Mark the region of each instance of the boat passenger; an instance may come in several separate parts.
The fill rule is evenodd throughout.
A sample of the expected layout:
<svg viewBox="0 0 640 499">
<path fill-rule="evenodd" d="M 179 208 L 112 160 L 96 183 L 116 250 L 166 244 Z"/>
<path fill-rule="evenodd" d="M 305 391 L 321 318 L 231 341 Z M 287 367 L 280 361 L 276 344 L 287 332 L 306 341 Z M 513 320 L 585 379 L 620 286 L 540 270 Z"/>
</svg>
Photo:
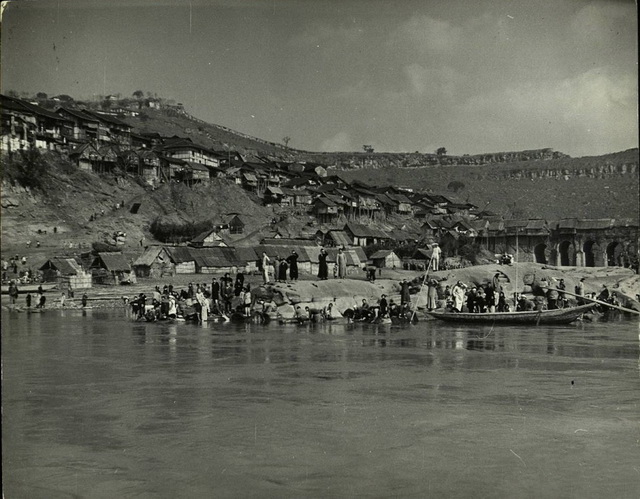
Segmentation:
<svg viewBox="0 0 640 499">
<path fill-rule="evenodd" d="M 453 309 L 458 312 L 462 312 L 463 308 L 465 293 L 467 286 L 465 285 L 459 280 L 453 287 L 451 292 L 453 301 Z"/>
<path fill-rule="evenodd" d="M 610 293 L 606 285 L 604 284 L 603 283 L 602 289 L 597 298 L 599 300 L 604 302 L 608 302 L 610 297 Z"/>
<path fill-rule="evenodd" d="M 507 302 L 504 292 L 500 292 L 499 294 L 498 301 L 497 312 L 509 312 L 509 305 Z"/>
<path fill-rule="evenodd" d="M 566 304 L 566 297 L 564 291 L 566 289 L 566 285 L 565 284 L 564 279 L 561 278 L 558 283 L 557 285 L 558 293 L 558 301 L 557 299 L 558 308 L 565 308 Z"/>
<path fill-rule="evenodd" d="M 575 287 L 575 294 L 578 295 L 577 298 L 577 304 L 580 305 L 584 304 L 585 302 L 583 298 L 584 294 L 584 283 L 585 279 L 583 276 Z"/>
<path fill-rule="evenodd" d="M 476 306 L 476 297 L 477 291 L 475 287 L 472 287 L 467 296 L 466 305 L 467 303 L 467 308 L 469 312 L 473 313 L 477 311 Z"/>
</svg>

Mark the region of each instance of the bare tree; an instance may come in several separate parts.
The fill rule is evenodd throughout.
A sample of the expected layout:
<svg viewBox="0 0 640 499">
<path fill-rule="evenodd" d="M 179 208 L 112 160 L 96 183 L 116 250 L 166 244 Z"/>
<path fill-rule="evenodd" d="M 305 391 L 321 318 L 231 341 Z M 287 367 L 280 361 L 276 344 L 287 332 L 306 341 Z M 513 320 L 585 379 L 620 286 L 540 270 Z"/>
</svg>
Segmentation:
<svg viewBox="0 0 640 499">
<path fill-rule="evenodd" d="M 289 136 L 286 136 L 282 138 L 282 142 L 283 142 L 286 148 L 288 148 L 288 145 L 291 139 Z"/>
<path fill-rule="evenodd" d="M 372 153 L 374 152 L 374 148 L 370 145 L 363 145 L 363 150 L 367 153 Z"/>
<path fill-rule="evenodd" d="M 443 156 L 447 154 L 447 151 L 445 147 L 441 147 L 436 150 L 436 154 L 439 156 Z"/>
</svg>

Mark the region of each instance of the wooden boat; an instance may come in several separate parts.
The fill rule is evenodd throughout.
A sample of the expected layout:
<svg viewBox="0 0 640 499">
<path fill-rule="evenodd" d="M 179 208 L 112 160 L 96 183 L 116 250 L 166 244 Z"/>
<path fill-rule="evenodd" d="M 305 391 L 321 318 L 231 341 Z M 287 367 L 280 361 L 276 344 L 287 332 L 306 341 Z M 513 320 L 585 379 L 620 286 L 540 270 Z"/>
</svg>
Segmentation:
<svg viewBox="0 0 640 499">
<path fill-rule="evenodd" d="M 496 324 L 565 324 L 573 322 L 586 312 L 593 308 L 596 304 L 588 304 L 576 307 L 552 310 L 509 312 L 484 313 L 452 312 L 437 311 L 427 312 L 427 314 L 433 317 L 444 321 L 461 323 Z"/>
</svg>

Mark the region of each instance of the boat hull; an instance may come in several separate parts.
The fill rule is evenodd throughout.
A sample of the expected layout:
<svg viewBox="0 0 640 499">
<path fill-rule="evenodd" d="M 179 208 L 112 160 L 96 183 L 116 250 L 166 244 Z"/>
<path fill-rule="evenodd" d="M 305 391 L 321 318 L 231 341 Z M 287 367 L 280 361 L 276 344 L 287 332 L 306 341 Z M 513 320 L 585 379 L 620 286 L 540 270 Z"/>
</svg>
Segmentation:
<svg viewBox="0 0 640 499">
<path fill-rule="evenodd" d="M 474 313 L 462 312 L 458 313 L 446 312 L 427 312 L 431 317 L 448 322 L 465 323 L 504 324 L 567 324 L 573 322 L 586 312 L 593 308 L 594 304 L 581 305 L 583 306 L 564 309 L 537 311 L 511 312 L 485 313 Z"/>
</svg>

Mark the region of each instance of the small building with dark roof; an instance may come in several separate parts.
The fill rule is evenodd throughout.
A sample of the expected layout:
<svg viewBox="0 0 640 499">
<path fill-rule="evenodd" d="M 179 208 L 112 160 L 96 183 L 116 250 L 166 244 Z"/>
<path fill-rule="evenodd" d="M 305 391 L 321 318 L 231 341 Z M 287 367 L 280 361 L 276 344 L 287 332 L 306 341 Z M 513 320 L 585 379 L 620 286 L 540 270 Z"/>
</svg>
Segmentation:
<svg viewBox="0 0 640 499">
<path fill-rule="evenodd" d="M 90 266 L 94 282 L 101 284 L 107 284 L 116 285 L 126 283 L 135 283 L 135 274 L 133 274 L 130 264 L 122 253 L 115 253 L 101 252 L 94 258 Z"/>
</svg>

